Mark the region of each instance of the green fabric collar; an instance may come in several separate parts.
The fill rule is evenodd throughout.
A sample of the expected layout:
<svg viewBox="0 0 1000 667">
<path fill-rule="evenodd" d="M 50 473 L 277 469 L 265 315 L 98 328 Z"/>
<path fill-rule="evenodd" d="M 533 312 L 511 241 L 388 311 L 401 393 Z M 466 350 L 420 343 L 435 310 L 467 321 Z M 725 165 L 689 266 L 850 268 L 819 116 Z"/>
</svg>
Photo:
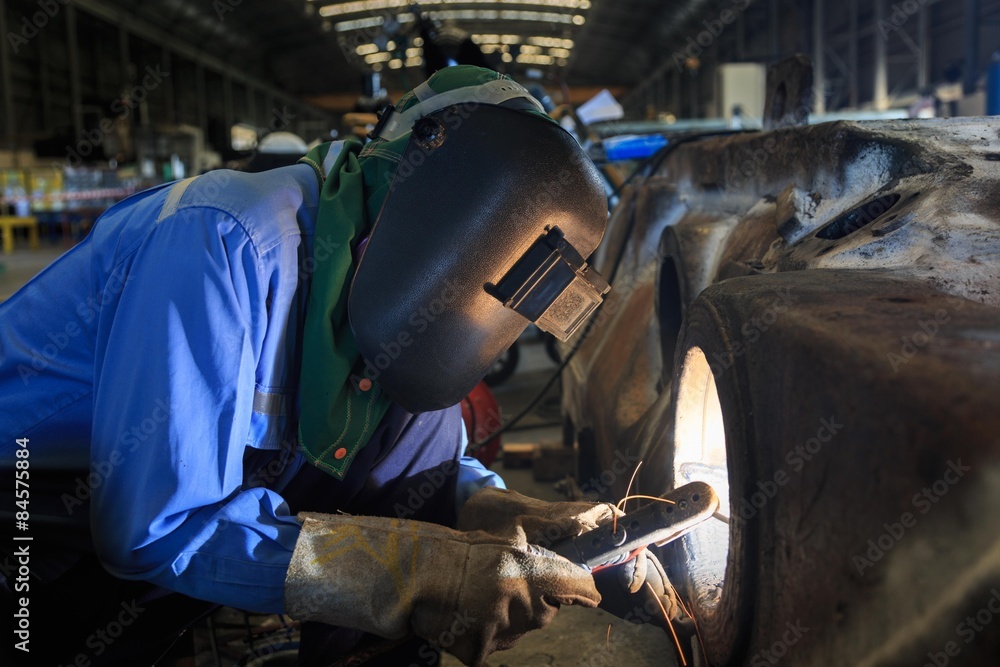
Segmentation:
<svg viewBox="0 0 1000 667">
<path fill-rule="evenodd" d="M 349 140 L 316 147 L 301 160 L 317 168 L 321 186 L 313 248 L 333 248 L 327 253 L 314 252 L 314 266 L 304 327 L 299 392 L 299 445 L 307 460 L 341 480 L 359 451 L 367 442 L 391 403 L 376 383 L 364 377 L 364 364 L 348 321 L 347 299 L 354 268 L 352 252 L 367 228 L 362 168 L 358 158 L 361 142 Z"/>
<path fill-rule="evenodd" d="M 300 160 L 316 168 L 321 188 L 313 248 L 333 248 L 332 252 L 314 253 L 314 265 L 304 327 L 299 388 L 299 444 L 306 459 L 341 480 L 357 454 L 366 444 L 391 403 L 374 380 L 368 376 L 348 319 L 348 294 L 354 271 L 353 250 L 379 214 L 409 139 L 408 133 L 392 141 L 376 140 L 363 146 L 355 139 L 318 146 Z M 508 78 L 491 70 L 469 66 L 454 66 L 435 73 L 425 84 L 437 93 Z M 419 102 L 412 91 L 401 97 L 396 107 L 402 112 Z"/>
</svg>

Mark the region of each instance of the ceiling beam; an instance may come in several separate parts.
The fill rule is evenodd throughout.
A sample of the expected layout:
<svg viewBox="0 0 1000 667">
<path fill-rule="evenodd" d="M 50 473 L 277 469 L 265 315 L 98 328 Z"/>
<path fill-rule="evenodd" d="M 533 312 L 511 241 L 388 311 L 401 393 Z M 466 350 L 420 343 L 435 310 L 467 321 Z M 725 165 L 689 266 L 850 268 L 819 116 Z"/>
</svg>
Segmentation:
<svg viewBox="0 0 1000 667">
<path fill-rule="evenodd" d="M 82 11 L 114 25 L 122 25 L 131 33 L 153 44 L 170 50 L 180 56 L 241 83 L 265 92 L 282 101 L 312 107 L 307 101 L 275 86 L 269 82 L 246 72 L 212 55 L 184 42 L 178 42 L 175 36 L 145 20 L 134 17 L 123 11 L 98 0 L 74 0 L 73 5 Z M 325 110 L 313 106 L 315 112 L 327 115 Z"/>
</svg>

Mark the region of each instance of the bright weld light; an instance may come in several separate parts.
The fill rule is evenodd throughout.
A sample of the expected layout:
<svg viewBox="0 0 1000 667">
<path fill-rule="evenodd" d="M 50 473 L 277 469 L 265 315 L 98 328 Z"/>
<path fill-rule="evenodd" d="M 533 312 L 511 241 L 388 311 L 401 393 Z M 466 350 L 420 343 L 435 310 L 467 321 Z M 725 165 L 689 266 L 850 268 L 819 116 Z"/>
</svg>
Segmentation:
<svg viewBox="0 0 1000 667">
<path fill-rule="evenodd" d="M 728 516 L 731 510 L 725 427 L 722 409 L 714 376 L 704 352 L 699 347 L 693 347 L 686 353 L 677 390 L 677 412 L 675 416 L 675 431 L 674 476 L 676 487 L 694 481 L 702 481 L 711 485 L 719 497 L 721 515 Z M 683 537 L 681 542 L 689 574 L 694 587 L 694 603 L 703 610 L 713 610 L 720 601 L 729 549 L 729 525 L 711 519 Z"/>
<path fill-rule="evenodd" d="M 356 47 L 356 54 L 363 56 L 379 52 L 379 47 L 374 44 L 364 44 Z"/>
<path fill-rule="evenodd" d="M 588 10 L 591 5 L 590 0 L 429 0 L 420 4 L 424 7 L 439 5 L 466 4 L 522 5 L 565 9 Z M 412 5 L 412 0 L 359 0 L 322 6 L 319 11 L 321 16 L 343 16 L 351 14 L 404 8 Z"/>
</svg>

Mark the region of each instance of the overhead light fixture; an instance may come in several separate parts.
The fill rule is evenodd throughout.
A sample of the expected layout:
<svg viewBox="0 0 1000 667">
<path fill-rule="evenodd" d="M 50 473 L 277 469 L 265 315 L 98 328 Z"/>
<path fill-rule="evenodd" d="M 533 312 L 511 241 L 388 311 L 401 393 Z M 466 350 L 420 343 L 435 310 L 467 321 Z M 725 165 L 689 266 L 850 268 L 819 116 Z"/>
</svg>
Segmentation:
<svg viewBox="0 0 1000 667">
<path fill-rule="evenodd" d="M 555 62 L 553 57 L 545 55 L 521 54 L 516 59 L 518 63 L 526 64 L 547 65 L 551 65 Z"/>
<path fill-rule="evenodd" d="M 377 53 L 379 50 L 378 46 L 374 44 L 363 44 L 356 47 L 356 52 L 358 55 L 365 56 L 370 54 Z"/>
<path fill-rule="evenodd" d="M 399 59 L 393 59 L 388 62 L 389 69 L 400 69 L 403 65 L 403 61 Z"/>
<path fill-rule="evenodd" d="M 351 20 L 336 23 L 334 27 L 337 32 L 344 32 L 361 29 L 371 28 L 381 26 L 384 21 L 384 17 L 379 16 L 367 18 Z M 401 15 L 398 19 L 401 23 L 412 21 L 412 14 L 409 19 L 404 21 Z"/>
<path fill-rule="evenodd" d="M 487 10 L 442 10 L 444 11 L 429 12 L 430 18 L 445 21 L 449 20 L 486 21 L 505 20 L 510 21 L 537 22 L 583 25 L 585 18 L 581 15 L 572 15 L 553 12 L 520 11 L 508 10 L 501 11 Z M 382 26 L 385 17 L 379 16 L 349 20 L 336 23 L 334 28 L 339 32 L 345 32 Z M 394 17 L 400 23 L 410 23 L 415 19 L 411 13 L 402 13 Z"/>
<path fill-rule="evenodd" d="M 470 37 L 475 44 L 517 44 L 521 42 L 522 36 L 514 34 L 472 34 Z"/>
<path fill-rule="evenodd" d="M 573 39 L 567 39 L 543 36 L 532 36 L 527 39 L 529 44 L 545 47 L 555 47 L 559 48 L 572 49 L 574 45 Z"/>
<path fill-rule="evenodd" d="M 406 8 L 412 5 L 412 0 L 355 0 L 355 1 L 323 5 L 319 11 L 320 15 L 328 17 Z M 422 7 L 461 4 L 525 5 L 552 8 L 582 10 L 590 9 L 591 4 L 590 0 L 428 0 L 420 3 Z"/>
</svg>

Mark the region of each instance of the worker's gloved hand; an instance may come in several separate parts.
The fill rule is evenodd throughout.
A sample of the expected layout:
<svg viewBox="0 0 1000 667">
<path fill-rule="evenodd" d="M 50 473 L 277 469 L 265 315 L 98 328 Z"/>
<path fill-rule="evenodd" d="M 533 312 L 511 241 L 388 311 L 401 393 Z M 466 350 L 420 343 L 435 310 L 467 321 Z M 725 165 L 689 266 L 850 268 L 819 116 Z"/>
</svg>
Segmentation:
<svg viewBox="0 0 1000 667">
<path fill-rule="evenodd" d="M 511 647 L 524 633 L 548 625 L 562 603 L 595 607 L 601 600 L 590 573 L 567 560 L 528 544 L 523 529 L 500 536 L 480 531 L 463 532 L 433 524 L 409 520 L 302 513 L 299 517 L 303 524 L 285 580 L 286 612 L 295 619 L 317 621 L 337 626 L 351 627 L 392 639 L 404 637 L 410 631 L 448 651 L 468 665 L 481 665 L 491 652 Z"/>
<path fill-rule="evenodd" d="M 528 497 L 513 491 L 488 486 L 474 494 L 463 506 L 458 517 L 457 526 L 459 530 L 481 530 L 498 535 L 507 535 L 522 529 L 529 543 L 549 548 L 562 539 L 575 537 L 612 520 L 615 514 L 622 516 L 621 512 L 609 503 L 573 502 L 548 502 Z"/>
<path fill-rule="evenodd" d="M 651 623 L 666 628 L 665 610 L 678 633 L 694 630 L 693 624 L 683 612 L 675 590 L 669 581 L 661 562 L 648 548 L 639 552 L 634 558 L 623 564 L 602 569 L 594 573 L 595 583 L 602 596 L 601 608 L 625 620 L 635 623 Z"/>
<path fill-rule="evenodd" d="M 566 538 L 572 538 L 611 521 L 615 515 L 621 517 L 624 513 L 609 503 L 571 502 L 548 502 L 530 498 L 509 490 L 487 487 L 474 494 L 460 511 L 457 526 L 463 530 L 484 530 L 496 534 L 505 534 L 523 528 L 529 542 L 549 547 Z M 661 603 L 674 624 L 675 631 L 694 627 L 681 611 L 675 589 L 671 586 L 661 563 L 649 550 L 644 550 L 624 564 L 594 572 L 594 579 L 602 598 L 600 607 L 624 619 L 637 623 L 649 622 L 666 627 L 666 622 L 656 600 Z"/>
</svg>

